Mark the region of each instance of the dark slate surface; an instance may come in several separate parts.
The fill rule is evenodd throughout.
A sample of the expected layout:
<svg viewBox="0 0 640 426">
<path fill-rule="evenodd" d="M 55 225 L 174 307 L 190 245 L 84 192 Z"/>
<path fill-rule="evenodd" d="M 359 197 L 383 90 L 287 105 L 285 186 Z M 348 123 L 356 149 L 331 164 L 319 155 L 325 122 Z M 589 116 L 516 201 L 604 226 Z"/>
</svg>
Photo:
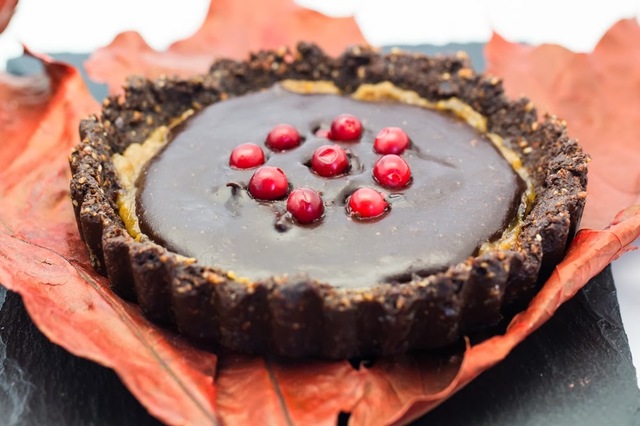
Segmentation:
<svg viewBox="0 0 640 426">
<path fill-rule="evenodd" d="M 76 357 L 60 347 L 53 344 L 35 327 L 24 308 L 20 295 L 0 288 L 0 312 L 0 425 L 50 426 L 81 425 L 159 425 L 127 390 L 113 371 L 81 358 Z"/>
<path fill-rule="evenodd" d="M 551 320 L 531 336 L 501 363 L 481 376 L 445 403 L 416 423 L 420 425 L 575 425 L 640 425 L 640 394 L 626 336 L 623 329 L 612 276 L 609 267 L 561 308 Z M 0 287 L 0 425 L 154 425 L 158 424 L 124 387 L 114 372 L 91 362 L 76 357 L 48 341 L 33 324 L 25 311 L 19 296 Z M 443 46 L 422 46 L 418 49 L 428 53 L 468 51 L 476 69 L 484 69 L 481 45 L 452 45 Z M 34 72 L 34 63 L 21 59 L 9 62 L 8 69 L 18 74 Z M 80 65 L 87 55 L 54 55 L 58 58 Z M 107 95 L 105 86 L 91 83 L 92 92 L 99 99 Z"/>
<path fill-rule="evenodd" d="M 475 70 L 481 71 L 485 69 L 486 63 L 483 53 L 484 43 L 450 43 L 443 45 L 422 45 L 418 46 L 406 45 L 398 45 L 393 47 L 404 50 L 421 52 L 422 53 L 431 55 L 446 54 L 444 55 L 454 54 L 460 51 L 464 51 L 468 54 L 473 66 Z M 391 47 L 384 47 L 382 51 L 389 52 Z"/>
<path fill-rule="evenodd" d="M 640 425 L 640 396 L 626 336 L 621 321 L 612 276 L 608 268 L 592 281 L 574 298 L 563 306 L 551 320 L 531 336 L 501 363 L 481 376 L 445 403 L 416 423 L 420 425 L 494 425 L 498 426 L 519 425 Z M 113 371 L 76 357 L 48 341 L 31 322 L 18 295 L 0 288 L 0 302 L 6 296 L 0 315 L 0 425 L 153 425 L 158 424 L 132 396 L 121 383 Z"/>
<path fill-rule="evenodd" d="M 640 425 L 640 395 L 626 335 L 623 328 L 611 270 L 607 268 L 572 299 L 559 308 L 554 317 L 517 347 L 502 363 L 483 374 L 453 397 L 416 424 L 427 426 L 459 424 L 469 425 Z"/>
<path fill-rule="evenodd" d="M 74 65 L 80 72 L 90 91 L 96 99 L 101 100 L 108 96 L 108 89 L 106 85 L 90 80 L 83 66 L 84 61 L 89 58 L 87 54 L 58 53 L 60 54 L 50 54 L 54 59 Z M 40 62 L 33 58 L 24 56 L 18 58 L 12 59 L 7 62 L 7 72 L 17 75 L 28 75 L 39 72 L 42 68 Z"/>
</svg>

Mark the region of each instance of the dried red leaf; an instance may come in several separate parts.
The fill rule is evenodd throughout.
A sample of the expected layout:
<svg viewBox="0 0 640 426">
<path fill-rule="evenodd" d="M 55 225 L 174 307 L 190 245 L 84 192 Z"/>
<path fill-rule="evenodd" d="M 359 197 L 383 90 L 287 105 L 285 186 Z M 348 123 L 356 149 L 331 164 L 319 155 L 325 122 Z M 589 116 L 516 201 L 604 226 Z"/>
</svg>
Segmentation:
<svg viewBox="0 0 640 426">
<path fill-rule="evenodd" d="M 4 31 L 8 25 L 15 11 L 16 5 L 17 7 L 18 0 L 0 0 L 0 34 Z"/>
<path fill-rule="evenodd" d="M 592 157 L 589 172 L 588 198 L 583 221 L 584 226 L 597 229 L 602 228 L 617 211 L 627 206 L 640 203 L 640 126 L 640 97 L 637 92 L 640 84 L 640 27 L 635 19 L 620 20 L 606 33 L 591 53 L 574 53 L 558 45 L 527 46 L 509 42 L 495 33 L 486 48 L 489 72 L 504 78 L 506 92 L 512 96 L 525 94 L 533 100 L 541 111 L 549 111 L 565 119 L 571 134 L 576 137 Z"/>
<path fill-rule="evenodd" d="M 284 363 L 258 357 L 228 355 L 221 357 L 219 376 L 216 381 L 218 411 L 224 423 L 234 425 L 254 425 L 258 424 L 285 425 L 296 424 L 335 425 L 339 412 L 350 412 L 362 397 L 364 390 L 366 371 L 353 369 L 348 362 L 301 361 Z"/>
<path fill-rule="evenodd" d="M 136 74 L 151 78 L 155 78 L 163 74 L 185 76 L 206 71 L 215 57 L 244 58 L 249 52 L 295 45 L 299 41 L 314 41 L 329 53 L 338 55 L 348 45 L 365 43 L 364 37 L 353 18 L 331 18 L 314 11 L 299 6 L 290 0 L 253 1 L 250 5 L 232 0 L 212 0 L 205 20 L 201 28 L 189 38 L 175 43 L 165 52 L 154 51 L 137 32 L 126 32 L 117 36 L 109 46 L 97 50 L 85 64 L 88 73 L 92 79 L 108 84 L 111 93 L 117 93 L 128 76 Z"/>
<path fill-rule="evenodd" d="M 630 244 L 640 236 L 640 206 L 633 206 L 619 213 L 607 230 L 594 230 L 584 229 L 578 232 L 570 246 L 566 257 L 556 268 L 552 275 L 531 303 L 527 310 L 514 317 L 504 335 L 493 337 L 477 345 L 470 347 L 465 354 L 459 373 L 448 389 L 436 398 L 432 395 L 425 397 L 413 397 L 404 408 L 389 424 L 405 424 L 432 409 L 445 398 L 506 357 L 513 348 L 547 321 L 556 311 L 560 305 L 572 297 L 592 278 L 604 269 L 607 265 L 621 254 L 631 249 Z"/>
<path fill-rule="evenodd" d="M 355 425 L 388 424 L 401 413 L 409 402 L 417 398 L 434 401 L 433 405 L 422 407 L 416 418 L 431 410 L 439 403 L 447 399 L 452 393 L 452 384 L 458 373 L 463 358 L 462 353 L 452 356 L 430 356 L 426 354 L 418 354 L 381 360 L 368 370 L 366 391 L 358 405 L 353 409 L 350 424 Z"/>
<path fill-rule="evenodd" d="M 33 320 L 47 337 L 79 356 L 83 356 L 115 369 L 128 387 L 154 415 L 169 423 L 207 424 L 217 422 L 214 407 L 213 378 L 216 362 L 215 355 L 201 352 L 150 325 L 136 307 L 125 303 L 112 294 L 105 278 L 94 273 L 77 231 L 69 196 L 69 171 L 67 156 L 72 146 L 79 142 L 77 128 L 79 119 L 98 109 L 76 69 L 40 56 L 47 74 L 28 78 L 2 76 L 0 80 L 0 129 L 4 139 L 0 147 L 0 236 L 0 282 L 5 286 L 20 293 Z"/>
</svg>

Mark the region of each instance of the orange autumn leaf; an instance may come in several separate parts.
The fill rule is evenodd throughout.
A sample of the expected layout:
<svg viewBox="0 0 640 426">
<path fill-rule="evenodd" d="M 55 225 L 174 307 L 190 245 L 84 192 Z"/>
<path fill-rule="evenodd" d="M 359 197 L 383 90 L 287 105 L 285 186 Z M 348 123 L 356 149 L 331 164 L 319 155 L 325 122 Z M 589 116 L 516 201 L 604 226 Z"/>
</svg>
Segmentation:
<svg viewBox="0 0 640 426">
<path fill-rule="evenodd" d="M 244 58 L 249 52 L 286 46 L 292 47 L 301 40 L 315 42 L 330 54 L 337 55 L 349 45 L 365 43 L 364 37 L 353 18 L 331 18 L 295 4 L 293 0 L 280 0 L 241 2 L 230 0 L 212 0 L 203 24 L 197 32 L 187 39 L 174 43 L 164 52 L 154 51 L 137 32 L 126 32 L 117 36 L 109 46 L 97 50 L 85 64 L 89 76 L 96 81 L 107 83 L 111 93 L 117 93 L 127 78 L 133 74 L 154 78 L 164 74 L 184 76 L 206 72 L 215 57 Z"/>
<path fill-rule="evenodd" d="M 5 30 L 15 11 L 16 5 L 17 7 L 18 0 L 0 0 L 0 34 Z"/>
<path fill-rule="evenodd" d="M 259 424 L 282 425 L 298 424 L 303 425 L 335 425 L 340 412 L 350 412 L 362 397 L 364 390 L 366 371 L 356 370 L 347 362 L 308 360 L 284 363 L 260 357 L 239 355 L 221 356 L 219 376 L 216 381 L 217 401 L 219 413 L 224 424 L 235 425 L 255 425 Z"/>
<path fill-rule="evenodd" d="M 592 158 L 590 165 L 587 203 L 582 223 L 584 227 L 602 228 L 616 212 L 630 205 L 640 203 L 640 94 L 640 27 L 634 18 L 617 22 L 603 37 L 591 53 L 576 53 L 557 45 L 528 46 L 509 42 L 495 34 L 485 48 L 489 72 L 503 78 L 507 93 L 511 96 L 519 96 L 523 94 L 532 99 L 540 111 L 548 111 L 566 120 L 570 134 L 577 139 Z"/>
<path fill-rule="evenodd" d="M 0 76 L 0 133 L 4 136 L 0 151 L 0 236 L 0 284 L 21 294 L 28 312 L 43 333 L 51 340 L 75 354 L 114 368 L 135 396 L 155 415 L 169 423 L 188 423 L 199 424 L 215 422 L 213 379 L 216 362 L 215 355 L 199 351 L 183 343 L 177 338 L 150 326 L 137 307 L 124 303 L 109 291 L 107 280 L 93 271 L 83 244 L 80 240 L 70 204 L 68 154 L 72 146 L 79 142 L 77 127 L 79 119 L 98 109 L 77 70 L 67 65 L 38 55 L 45 68 L 45 74 L 32 77 Z"/>
</svg>

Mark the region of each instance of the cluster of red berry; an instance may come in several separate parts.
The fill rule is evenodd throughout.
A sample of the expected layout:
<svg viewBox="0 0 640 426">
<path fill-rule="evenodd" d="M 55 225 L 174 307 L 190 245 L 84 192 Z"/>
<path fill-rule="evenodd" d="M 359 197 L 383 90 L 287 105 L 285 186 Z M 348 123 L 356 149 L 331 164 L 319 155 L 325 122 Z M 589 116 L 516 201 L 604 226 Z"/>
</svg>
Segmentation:
<svg viewBox="0 0 640 426">
<path fill-rule="evenodd" d="M 232 151 L 229 161 L 230 166 L 240 169 L 250 169 L 260 166 L 253 174 L 249 182 L 248 191 L 254 199 L 267 200 L 277 200 L 285 197 L 289 189 L 288 181 L 284 172 L 277 167 L 263 166 L 266 158 L 261 147 L 253 143 L 246 143 L 238 146 Z M 386 127 L 378 133 L 374 142 L 374 150 L 383 156 L 373 166 L 373 177 L 381 186 L 392 189 L 398 189 L 407 186 L 411 180 L 411 171 L 405 160 L 400 156 L 409 146 L 410 140 L 406 133 L 398 127 Z M 298 222 L 304 224 L 311 223 L 321 218 L 324 213 L 324 205 L 321 195 L 315 190 L 308 188 L 299 188 L 291 191 L 287 199 L 287 209 Z M 333 177 L 348 173 L 349 163 L 347 152 L 338 144 L 327 144 L 316 149 L 311 158 L 310 167 L 313 172 L 322 177 Z M 350 195 L 347 205 L 347 211 L 350 215 L 359 219 L 370 219 L 380 216 L 389 210 L 389 205 L 383 194 L 372 188 L 364 187 L 356 190 Z M 356 142 L 362 137 L 362 124 L 358 118 L 348 114 L 341 114 L 333 120 L 329 131 L 320 130 L 315 134 L 339 142 Z M 281 124 L 274 127 L 266 138 L 265 144 L 273 151 L 280 152 L 295 148 L 301 144 L 302 138 L 295 128 L 286 124 Z"/>
</svg>

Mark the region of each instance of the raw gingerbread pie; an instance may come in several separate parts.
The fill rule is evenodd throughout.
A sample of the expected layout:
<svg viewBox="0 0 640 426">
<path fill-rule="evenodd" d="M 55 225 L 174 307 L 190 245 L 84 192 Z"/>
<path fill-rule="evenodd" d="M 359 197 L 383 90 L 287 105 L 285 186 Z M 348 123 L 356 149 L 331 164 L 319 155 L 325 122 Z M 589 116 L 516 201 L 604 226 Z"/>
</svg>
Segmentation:
<svg viewBox="0 0 640 426">
<path fill-rule="evenodd" d="M 530 101 L 506 99 L 499 80 L 473 72 L 465 57 L 433 57 L 397 52 L 385 55 L 366 48 L 352 48 L 336 59 L 327 56 L 314 45 L 300 44 L 295 51 L 267 51 L 254 54 L 245 62 L 218 60 L 207 74 L 189 79 L 130 80 L 123 96 L 106 99 L 101 115 L 81 122 L 82 143 L 73 151 L 71 193 L 79 228 L 96 270 L 108 276 L 114 292 L 137 302 L 150 320 L 174 325 L 184 336 L 243 352 L 292 356 L 344 357 L 382 355 L 444 346 L 475 330 L 495 324 L 504 314 L 525 304 L 562 256 L 578 225 L 585 201 L 587 158 L 575 142 L 567 137 L 564 123 L 553 117 L 538 118 Z"/>
</svg>

